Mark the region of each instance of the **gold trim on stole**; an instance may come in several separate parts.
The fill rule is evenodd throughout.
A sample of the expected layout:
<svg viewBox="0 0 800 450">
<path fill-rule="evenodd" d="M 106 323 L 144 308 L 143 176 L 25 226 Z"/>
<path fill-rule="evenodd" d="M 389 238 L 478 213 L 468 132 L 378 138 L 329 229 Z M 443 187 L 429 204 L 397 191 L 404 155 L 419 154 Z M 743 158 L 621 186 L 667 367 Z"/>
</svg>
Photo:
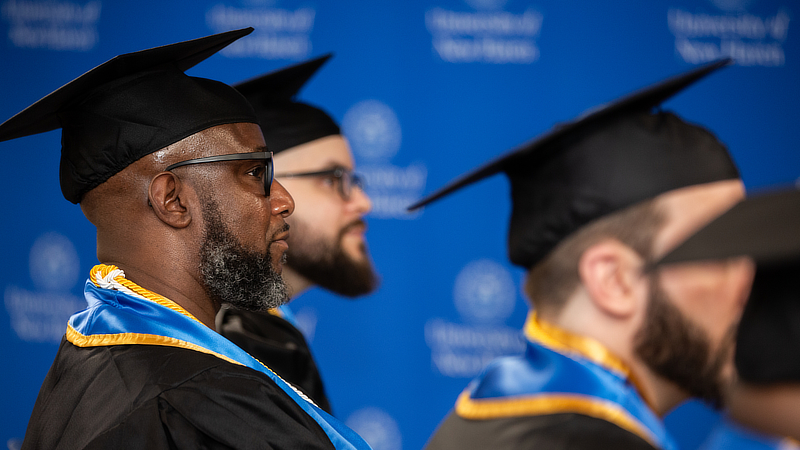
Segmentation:
<svg viewBox="0 0 800 450">
<path fill-rule="evenodd" d="M 66 338 L 69 342 L 78 347 L 90 347 L 124 345 L 155 345 L 171 347 L 177 347 L 196 351 L 212 355 L 228 362 L 240 365 L 245 365 L 237 361 L 222 354 L 210 350 L 204 347 L 171 337 L 139 333 L 102 334 L 87 336 L 80 333 L 68 324 L 66 332 Z"/>
<path fill-rule="evenodd" d="M 470 398 L 470 387 L 460 394 L 455 407 L 456 414 L 464 419 L 481 420 L 532 415 L 545 415 L 563 413 L 576 413 L 608 421 L 640 437 L 657 448 L 656 440 L 649 429 L 618 404 L 598 398 L 578 394 L 560 393 L 547 393 L 500 398 L 474 399 Z M 551 324 L 539 320 L 535 312 L 531 312 L 525 324 L 524 331 L 527 338 L 544 346 L 562 353 L 577 354 L 621 375 L 637 385 L 631 378 L 631 371 L 622 361 L 599 342 L 590 338 L 573 334 Z"/>
</svg>

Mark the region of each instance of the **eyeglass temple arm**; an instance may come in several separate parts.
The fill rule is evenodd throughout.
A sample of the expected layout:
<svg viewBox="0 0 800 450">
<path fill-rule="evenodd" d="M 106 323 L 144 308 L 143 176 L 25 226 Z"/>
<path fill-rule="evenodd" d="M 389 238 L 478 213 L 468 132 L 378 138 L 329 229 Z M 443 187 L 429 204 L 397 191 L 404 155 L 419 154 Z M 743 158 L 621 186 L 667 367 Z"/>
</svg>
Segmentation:
<svg viewBox="0 0 800 450">
<path fill-rule="evenodd" d="M 272 152 L 251 152 L 249 153 L 242 153 L 222 155 L 218 155 L 187 160 L 170 165 L 165 169 L 168 171 L 181 166 L 204 163 L 229 161 L 240 160 L 269 160 L 273 158 Z"/>
<path fill-rule="evenodd" d="M 326 175 L 334 175 L 338 172 L 344 173 L 346 169 L 338 168 L 320 171 L 312 172 L 291 173 L 281 174 L 275 174 L 276 178 L 285 178 L 308 177 Z"/>
</svg>

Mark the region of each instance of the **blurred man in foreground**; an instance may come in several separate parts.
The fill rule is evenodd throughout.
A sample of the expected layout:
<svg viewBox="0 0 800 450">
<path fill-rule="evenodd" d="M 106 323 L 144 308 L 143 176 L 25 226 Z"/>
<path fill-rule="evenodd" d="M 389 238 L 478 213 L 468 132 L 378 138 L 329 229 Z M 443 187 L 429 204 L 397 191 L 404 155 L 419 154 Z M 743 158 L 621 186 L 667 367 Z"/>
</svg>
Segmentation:
<svg viewBox="0 0 800 450">
<path fill-rule="evenodd" d="M 776 439 L 761 439 L 762 449 L 771 444 L 775 448 L 800 448 L 796 440 L 800 440 L 800 341 L 800 225 L 800 191 L 792 190 L 764 194 L 745 200 L 693 235 L 661 260 L 658 265 L 665 268 L 687 266 L 701 262 L 729 260 L 733 258 L 750 257 L 756 264 L 756 271 L 749 298 L 737 335 L 735 360 L 738 378 L 728 393 L 727 402 L 731 418 L 742 424 L 768 434 L 796 439 L 793 443 Z M 741 448 L 731 446 L 729 440 L 725 448 Z M 724 448 L 720 443 L 712 448 Z"/>
<path fill-rule="evenodd" d="M 730 61 L 720 61 L 638 92 L 585 115 L 464 176 L 413 206 L 417 207 L 502 170 L 511 180 L 512 210 L 508 242 L 511 262 L 528 269 L 526 292 L 534 307 L 524 328 L 528 344 L 525 356 L 498 359 L 467 387 L 427 445 L 429 450 L 494 448 L 601 449 L 676 449 L 676 445 L 665 429 L 660 418 L 689 397 L 699 397 L 718 405 L 731 371 L 732 332 L 742 310 L 750 265 L 742 261 L 651 273 L 645 270 L 648 264 L 743 197 L 744 187 L 725 147 L 711 133 L 668 112 L 651 111 L 670 96 Z"/>
<path fill-rule="evenodd" d="M 294 209 L 293 199 L 279 183 L 273 183 L 273 164 L 250 104 L 230 86 L 211 80 L 186 76 L 183 72 L 251 31 L 252 27 L 116 57 L 86 73 L 0 125 L 0 141 L 62 128 L 61 185 L 65 199 L 80 204 L 83 213 L 96 226 L 98 265 L 92 269 L 84 291 L 89 308 L 70 317 L 64 340 L 39 393 L 22 448 L 319 448 L 369 448 L 356 434 L 322 411 L 257 360 L 213 331 L 215 314 L 224 301 L 253 311 L 274 308 L 288 300 L 280 273 L 289 230 L 284 221 Z"/>
<path fill-rule="evenodd" d="M 252 104 L 258 116 L 267 146 L 275 155 L 276 166 L 280 168 L 276 176 L 292 195 L 296 203 L 295 213 L 287 221 L 292 228 L 283 275 L 293 298 L 315 285 L 347 297 L 358 297 L 373 291 L 378 283 L 365 242 L 366 223 L 363 218 L 371 209 L 370 200 L 363 191 L 360 178 L 354 173 L 354 161 L 349 147 L 333 119 L 321 109 L 295 100 L 297 93 L 331 55 L 327 55 L 262 76 L 235 86 Z M 248 311 L 231 307 L 223 308 L 217 316 L 219 332 L 267 365 L 288 381 L 297 386 L 322 408 L 331 413 L 331 408 L 318 369 L 305 338 L 292 319 L 291 311 L 284 306 L 265 312 Z"/>
</svg>

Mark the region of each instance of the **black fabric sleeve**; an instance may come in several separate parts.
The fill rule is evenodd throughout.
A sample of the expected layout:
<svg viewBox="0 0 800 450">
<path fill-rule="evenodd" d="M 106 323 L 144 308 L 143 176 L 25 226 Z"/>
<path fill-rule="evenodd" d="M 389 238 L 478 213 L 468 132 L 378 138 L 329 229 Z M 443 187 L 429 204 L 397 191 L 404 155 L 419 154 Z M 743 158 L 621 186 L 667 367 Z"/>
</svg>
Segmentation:
<svg viewBox="0 0 800 450">
<path fill-rule="evenodd" d="M 158 397 L 145 402 L 133 411 L 119 424 L 97 436 L 86 448 L 95 449 L 113 448 L 118 449 L 280 449 L 330 449 L 334 448 L 318 424 L 288 399 L 277 386 L 272 386 L 255 377 L 251 377 L 246 374 L 233 374 L 210 370 L 179 386 L 165 391 Z M 227 386 L 225 390 L 218 389 L 220 385 Z"/>
<path fill-rule="evenodd" d="M 332 409 L 319 371 L 310 348 L 301 331 L 283 318 L 264 312 L 251 312 L 224 307 L 217 315 L 217 330 L 222 335 L 279 374 L 282 378 L 300 389 L 325 411 L 333 415 Z"/>
<path fill-rule="evenodd" d="M 209 371 L 176 388 L 163 392 L 160 397 L 159 408 L 162 421 L 173 441 L 182 443 L 179 448 L 202 448 L 209 441 L 216 442 L 228 447 L 240 449 L 330 449 L 334 448 L 320 426 L 297 405 L 275 384 L 266 384 L 260 379 L 260 375 L 244 373 L 223 373 L 219 371 Z M 225 386 L 224 390 L 214 387 Z M 195 444 L 192 439 L 201 440 Z"/>
<path fill-rule="evenodd" d="M 230 363 L 211 355 L 181 348 L 140 345 L 80 348 L 64 342 L 39 394 L 22 447 L 27 450 L 88 448 L 93 449 L 219 449 L 226 448 L 249 449 L 334 449 L 332 444 L 320 426 L 267 375 L 244 366 Z"/>
</svg>

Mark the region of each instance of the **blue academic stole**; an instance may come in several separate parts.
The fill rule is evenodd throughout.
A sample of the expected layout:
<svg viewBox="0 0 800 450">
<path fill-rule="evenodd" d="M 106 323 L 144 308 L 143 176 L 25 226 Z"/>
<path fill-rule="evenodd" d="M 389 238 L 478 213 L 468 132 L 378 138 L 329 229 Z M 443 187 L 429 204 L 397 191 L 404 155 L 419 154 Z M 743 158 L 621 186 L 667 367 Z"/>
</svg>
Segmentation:
<svg viewBox="0 0 800 450">
<path fill-rule="evenodd" d="M 124 274 L 115 267 L 100 265 L 92 269 L 92 274 L 85 287 L 85 296 L 89 308 L 73 315 L 69 320 L 66 335 L 67 340 L 76 346 L 85 347 L 120 345 L 158 345 L 184 348 L 213 355 L 228 362 L 249 367 L 267 375 L 311 417 L 317 422 L 337 449 L 360 450 L 370 450 L 369 446 L 358 434 L 318 407 L 268 368 L 243 350 L 203 324 L 177 304 L 164 297 L 146 290 L 124 278 Z"/>
<path fill-rule="evenodd" d="M 476 420 L 568 413 L 575 413 L 598 418 L 612 423 L 640 437 L 655 447 L 667 450 L 677 450 L 677 446 L 667 433 L 662 422 L 639 394 L 627 368 L 597 341 L 568 333 L 553 326 L 538 321 L 535 314 L 531 314 L 526 324 L 527 349 L 524 356 L 502 358 L 491 363 L 477 379 L 473 380 L 457 401 L 455 411 L 462 418 Z"/>
</svg>

